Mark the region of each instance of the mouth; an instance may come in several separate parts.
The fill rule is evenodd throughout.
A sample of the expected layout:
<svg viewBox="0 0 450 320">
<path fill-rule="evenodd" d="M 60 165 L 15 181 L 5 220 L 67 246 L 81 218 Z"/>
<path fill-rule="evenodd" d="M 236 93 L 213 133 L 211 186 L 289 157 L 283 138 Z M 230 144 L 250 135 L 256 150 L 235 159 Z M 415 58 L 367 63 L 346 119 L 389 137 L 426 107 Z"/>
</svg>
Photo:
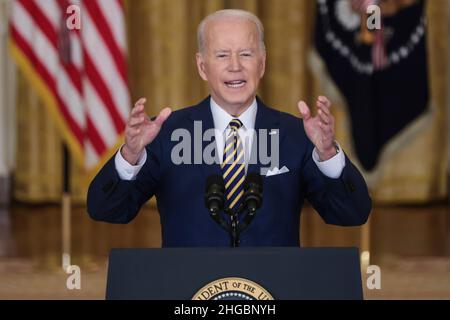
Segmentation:
<svg viewBox="0 0 450 320">
<path fill-rule="evenodd" d="M 239 88 L 243 88 L 241 87 L 245 86 L 246 82 L 245 80 L 233 80 L 231 81 L 225 81 L 225 85 L 230 88 L 236 89 Z"/>
</svg>

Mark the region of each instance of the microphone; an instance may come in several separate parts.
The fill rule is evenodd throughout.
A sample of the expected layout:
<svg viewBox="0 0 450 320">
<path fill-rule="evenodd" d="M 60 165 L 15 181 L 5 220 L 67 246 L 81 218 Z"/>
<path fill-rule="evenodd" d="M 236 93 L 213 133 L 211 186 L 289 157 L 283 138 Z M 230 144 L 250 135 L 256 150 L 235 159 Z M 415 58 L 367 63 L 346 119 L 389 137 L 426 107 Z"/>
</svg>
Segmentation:
<svg viewBox="0 0 450 320">
<path fill-rule="evenodd" d="M 262 204 L 263 190 L 263 180 L 260 174 L 256 173 L 248 173 L 244 185 L 244 202 L 245 206 L 249 212 L 250 215 L 253 215 L 256 211 L 256 210 L 260 208 Z"/>
<path fill-rule="evenodd" d="M 220 214 L 220 211 L 224 210 L 225 196 L 225 184 L 222 176 L 218 175 L 212 175 L 207 178 L 204 198 L 206 207 L 209 211 L 211 216 L 215 222 L 219 224 L 224 230 L 231 234 L 231 230 L 230 228 Z"/>
<path fill-rule="evenodd" d="M 205 204 L 210 213 L 215 214 L 219 213 L 224 207 L 225 190 L 225 186 L 224 181 L 222 176 L 218 175 L 212 175 L 207 178 L 204 198 L 205 200 Z"/>
<path fill-rule="evenodd" d="M 239 225 L 238 234 L 242 233 L 251 223 L 256 213 L 256 210 L 260 208 L 262 204 L 263 188 L 263 180 L 260 174 L 254 173 L 248 173 L 245 181 L 244 188 L 244 194 L 243 207 L 247 208 L 247 213 Z"/>
</svg>

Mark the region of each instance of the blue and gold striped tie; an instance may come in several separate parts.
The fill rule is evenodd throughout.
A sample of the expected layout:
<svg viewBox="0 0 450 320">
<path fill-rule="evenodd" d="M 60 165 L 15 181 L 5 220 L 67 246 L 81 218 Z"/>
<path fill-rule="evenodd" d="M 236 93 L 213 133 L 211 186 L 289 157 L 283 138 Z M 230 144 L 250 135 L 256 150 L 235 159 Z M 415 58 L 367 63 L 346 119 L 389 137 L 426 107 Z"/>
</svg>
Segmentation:
<svg viewBox="0 0 450 320">
<path fill-rule="evenodd" d="M 242 122 L 238 119 L 234 119 L 229 123 L 230 132 L 226 138 L 226 140 L 224 148 L 222 168 L 223 178 L 225 183 L 226 205 L 231 209 L 239 208 L 244 191 L 245 169 L 244 149 L 242 141 L 237 131 L 242 127 Z"/>
</svg>

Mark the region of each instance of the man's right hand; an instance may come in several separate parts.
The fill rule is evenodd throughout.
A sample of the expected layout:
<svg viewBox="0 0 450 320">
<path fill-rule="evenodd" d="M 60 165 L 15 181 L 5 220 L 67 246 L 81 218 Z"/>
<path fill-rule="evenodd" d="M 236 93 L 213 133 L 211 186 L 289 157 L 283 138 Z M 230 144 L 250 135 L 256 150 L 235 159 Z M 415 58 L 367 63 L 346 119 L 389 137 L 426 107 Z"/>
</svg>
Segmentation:
<svg viewBox="0 0 450 320">
<path fill-rule="evenodd" d="M 136 165 L 140 156 L 146 145 L 150 144 L 158 134 L 162 125 L 170 115 L 172 111 L 170 108 L 164 108 L 159 114 L 156 119 L 152 121 L 145 113 L 144 106 L 146 99 L 141 97 L 136 103 L 127 122 L 125 130 L 125 144 L 121 150 L 121 154 L 126 161 L 132 165 Z"/>
</svg>

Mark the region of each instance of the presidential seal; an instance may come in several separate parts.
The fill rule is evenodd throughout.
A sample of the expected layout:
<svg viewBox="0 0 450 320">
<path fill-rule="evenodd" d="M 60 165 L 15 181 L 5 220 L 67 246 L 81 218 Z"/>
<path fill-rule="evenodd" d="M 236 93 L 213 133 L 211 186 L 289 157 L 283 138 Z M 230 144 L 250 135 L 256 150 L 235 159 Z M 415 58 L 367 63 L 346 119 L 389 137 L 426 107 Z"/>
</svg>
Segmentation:
<svg viewBox="0 0 450 320">
<path fill-rule="evenodd" d="M 274 300 L 271 294 L 260 285 L 252 281 L 246 279 L 230 277 L 231 278 L 225 278 L 219 279 L 208 284 L 201 288 L 192 298 L 192 300 Z"/>
</svg>

